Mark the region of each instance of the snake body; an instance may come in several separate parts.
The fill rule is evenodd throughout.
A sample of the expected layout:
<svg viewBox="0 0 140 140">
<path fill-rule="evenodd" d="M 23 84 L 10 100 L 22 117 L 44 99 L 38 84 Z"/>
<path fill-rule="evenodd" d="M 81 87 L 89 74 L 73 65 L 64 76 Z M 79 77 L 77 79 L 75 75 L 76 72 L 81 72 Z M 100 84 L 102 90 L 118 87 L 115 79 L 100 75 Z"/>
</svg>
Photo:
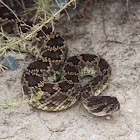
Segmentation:
<svg viewBox="0 0 140 140">
<path fill-rule="evenodd" d="M 94 54 L 80 54 L 66 59 L 67 53 L 67 48 L 65 44 L 64 40 L 59 33 L 54 32 L 48 27 L 44 26 L 41 30 L 36 33 L 36 37 L 30 40 L 28 40 L 25 46 L 15 44 L 15 48 L 14 46 L 13 49 L 18 50 L 29 53 L 35 56 L 37 59 L 31 63 L 29 65 L 24 72 L 21 79 L 21 83 L 23 87 L 24 92 L 30 99 L 30 104 L 39 109 L 49 111 L 60 111 L 66 109 L 70 107 L 80 98 L 81 101 L 84 107 L 91 113 L 98 116 L 103 116 L 111 113 L 116 111 L 120 108 L 120 104 L 116 97 L 106 96 L 98 96 L 108 85 L 111 74 L 111 70 L 109 65 L 106 60 Z M 25 26 L 20 26 L 20 22 L 15 23 L 13 17 L 12 19 L 8 18 L 6 24 L 0 25 L 7 34 L 15 34 L 15 24 L 16 24 L 16 29 L 21 30 L 23 32 L 27 32 Z M 92 78 L 83 88 L 81 84 L 82 80 L 85 76 L 91 76 Z M 8 29 L 7 24 L 11 25 L 12 28 Z M 1 20 L 2 21 L 3 16 L 1 15 Z"/>
</svg>

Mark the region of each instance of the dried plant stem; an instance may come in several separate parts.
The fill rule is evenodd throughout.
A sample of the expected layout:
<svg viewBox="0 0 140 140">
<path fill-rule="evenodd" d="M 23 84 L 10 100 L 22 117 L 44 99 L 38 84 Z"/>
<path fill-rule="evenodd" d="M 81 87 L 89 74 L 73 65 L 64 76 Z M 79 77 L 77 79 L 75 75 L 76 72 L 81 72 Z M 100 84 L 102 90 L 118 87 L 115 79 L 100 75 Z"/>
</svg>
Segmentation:
<svg viewBox="0 0 140 140">
<path fill-rule="evenodd" d="M 1 3 L 12 12 L 17 19 L 20 20 L 13 10 L 6 5 L 2 0 L 0 0 Z"/>
<path fill-rule="evenodd" d="M 41 30 L 44 25 L 52 21 L 53 21 L 53 19 L 59 15 L 61 11 L 67 8 L 71 3 L 75 3 L 77 1 L 75 0 L 70 0 L 70 2 L 66 3 L 61 9 L 54 14 L 46 21 L 42 23 L 37 24 L 36 26 L 38 26 L 38 27 L 28 34 L 22 38 L 21 38 L 17 41 L 9 44 L 6 48 L 10 48 L 10 46 L 12 46 L 16 44 L 18 44 L 23 41 L 31 38 L 37 31 Z M 40 24 L 42 25 L 39 25 Z"/>
</svg>

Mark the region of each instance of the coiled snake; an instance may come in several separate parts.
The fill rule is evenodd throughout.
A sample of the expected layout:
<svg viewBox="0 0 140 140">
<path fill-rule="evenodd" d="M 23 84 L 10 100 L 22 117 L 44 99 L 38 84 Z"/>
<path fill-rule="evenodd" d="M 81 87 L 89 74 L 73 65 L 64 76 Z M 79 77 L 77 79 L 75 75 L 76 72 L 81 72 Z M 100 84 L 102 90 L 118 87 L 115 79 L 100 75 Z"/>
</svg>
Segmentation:
<svg viewBox="0 0 140 140">
<path fill-rule="evenodd" d="M 92 54 L 82 54 L 70 57 L 66 60 L 67 49 L 65 45 L 64 40 L 58 33 L 50 31 L 52 30 L 44 26 L 41 31 L 36 32 L 36 38 L 32 38 L 32 40 L 28 40 L 25 46 L 17 45 L 13 46 L 13 49 L 18 50 L 29 53 L 35 56 L 37 59 L 31 63 L 29 65 L 22 75 L 21 83 L 23 87 L 24 92 L 30 99 L 31 97 L 30 103 L 35 107 L 42 110 L 51 111 L 58 111 L 66 109 L 70 107 L 80 98 L 81 101 L 84 107 L 91 113 L 98 116 L 103 116 L 111 113 L 116 111 L 120 108 L 120 104 L 116 97 L 106 96 L 97 96 L 107 87 L 111 74 L 111 70 L 109 65 L 106 60 L 96 55 Z M 11 20 L 8 13 L 8 18 L 4 24 L 0 24 L 4 32 L 10 34 L 15 34 L 15 25 L 17 30 L 22 30 L 22 32 L 27 32 L 26 27 L 19 24 L 21 23 L 15 22 L 13 15 Z M 81 85 L 81 79 L 87 75 L 92 76 L 92 78 L 83 88 Z M 4 21 L 4 17 L 1 13 L 1 21 Z M 1 6 L 1 10 L 5 10 L 5 8 Z"/>
</svg>

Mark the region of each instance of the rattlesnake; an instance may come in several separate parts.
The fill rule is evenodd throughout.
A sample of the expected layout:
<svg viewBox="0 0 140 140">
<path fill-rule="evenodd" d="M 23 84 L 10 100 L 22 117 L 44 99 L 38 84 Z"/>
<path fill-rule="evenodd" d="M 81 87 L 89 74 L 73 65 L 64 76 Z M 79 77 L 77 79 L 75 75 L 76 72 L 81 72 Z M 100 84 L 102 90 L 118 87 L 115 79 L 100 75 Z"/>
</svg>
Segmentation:
<svg viewBox="0 0 140 140">
<path fill-rule="evenodd" d="M 34 37 L 30 40 L 27 40 L 26 44 L 24 47 L 21 45 L 17 45 L 13 46 L 13 49 L 18 50 L 29 53 L 35 56 L 37 59 L 31 63 L 29 65 L 24 72 L 21 79 L 21 83 L 23 87 L 24 92 L 30 99 L 30 103 L 35 107 L 42 110 L 51 111 L 58 111 L 66 109 L 70 107 L 80 98 L 81 101 L 84 107 L 91 113 L 98 116 L 103 116 L 111 113 L 120 109 L 120 104 L 116 97 L 106 96 L 97 96 L 107 87 L 110 77 L 111 73 L 111 69 L 109 65 L 105 59 L 94 54 L 82 54 L 70 57 L 66 61 L 67 49 L 64 40 L 61 36 L 50 28 L 44 26 L 41 31 L 36 32 L 36 37 Z M 1 26 L 4 32 L 11 35 L 18 36 L 18 32 L 15 31 L 20 29 L 20 30 L 25 33 L 28 31 L 26 26 L 21 26 L 20 22 L 17 22 L 12 14 L 8 13 L 7 15 L 1 15 L 1 21 L 5 21 Z M 85 86 L 81 87 L 81 79 L 89 74 L 92 78 Z M 6 10 L 2 6 L 0 10 Z"/>
</svg>

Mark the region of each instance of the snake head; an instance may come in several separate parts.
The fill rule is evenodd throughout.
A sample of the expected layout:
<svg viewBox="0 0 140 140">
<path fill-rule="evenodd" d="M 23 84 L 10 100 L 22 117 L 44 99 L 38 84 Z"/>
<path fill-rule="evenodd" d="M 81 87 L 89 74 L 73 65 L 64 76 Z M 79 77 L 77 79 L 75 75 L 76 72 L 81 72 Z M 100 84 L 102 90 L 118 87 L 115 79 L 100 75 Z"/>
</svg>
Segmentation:
<svg viewBox="0 0 140 140">
<path fill-rule="evenodd" d="M 116 97 L 104 96 L 94 96 L 90 98 L 87 103 L 86 108 L 88 111 L 94 115 L 99 116 L 105 116 L 113 113 L 114 112 L 118 111 L 120 108 L 120 104 Z"/>
</svg>

